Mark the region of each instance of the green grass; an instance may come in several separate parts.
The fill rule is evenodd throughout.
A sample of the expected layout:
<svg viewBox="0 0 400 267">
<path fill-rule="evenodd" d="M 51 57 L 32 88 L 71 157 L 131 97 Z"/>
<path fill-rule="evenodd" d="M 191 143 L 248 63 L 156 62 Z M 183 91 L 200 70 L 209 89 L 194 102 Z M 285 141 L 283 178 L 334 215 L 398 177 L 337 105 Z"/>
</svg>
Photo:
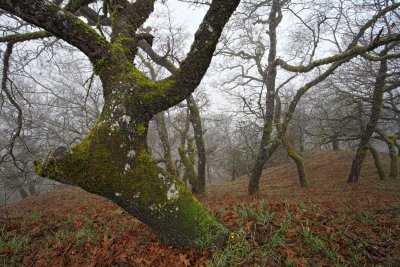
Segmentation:
<svg viewBox="0 0 400 267">
<path fill-rule="evenodd" d="M 395 254 L 396 243 L 388 247 L 383 246 L 378 249 L 388 256 L 372 260 L 365 257 L 365 252 L 368 245 L 377 243 L 381 241 L 395 239 L 394 232 L 388 231 L 385 226 L 379 226 L 380 215 L 373 212 L 362 211 L 349 213 L 345 209 L 325 210 L 318 206 L 301 203 L 297 205 L 285 202 L 275 207 L 261 201 L 249 204 L 242 203 L 232 208 L 236 213 L 233 235 L 229 243 L 223 250 L 215 250 L 207 263 L 207 266 L 268 266 L 272 265 L 281 266 L 396 266 L 397 261 L 389 256 Z"/>
<path fill-rule="evenodd" d="M 96 244 L 101 240 L 102 236 L 102 235 L 96 228 L 93 223 L 94 222 L 89 219 L 85 219 L 83 224 L 81 228 L 77 231 L 75 233 L 75 242 L 78 246 L 87 242 L 94 244 Z"/>
<path fill-rule="evenodd" d="M 0 228 L 0 249 L 6 249 L 6 248 L 10 250 L 15 254 L 20 252 L 24 250 L 27 246 L 29 244 L 30 238 L 26 236 L 19 236 L 16 231 L 12 231 L 6 232 L 3 227 L 1 230 Z"/>
<path fill-rule="evenodd" d="M 17 233 L 17 231 L 6 231 L 3 226 L 0 230 L 0 251 L 9 251 L 8 255 L 2 255 L 3 253 L 0 254 L 0 265 L 3 264 L 2 266 L 20 266 L 16 257 L 14 256 L 25 251 L 28 247 L 31 239 L 27 236 L 22 236 Z"/>
</svg>

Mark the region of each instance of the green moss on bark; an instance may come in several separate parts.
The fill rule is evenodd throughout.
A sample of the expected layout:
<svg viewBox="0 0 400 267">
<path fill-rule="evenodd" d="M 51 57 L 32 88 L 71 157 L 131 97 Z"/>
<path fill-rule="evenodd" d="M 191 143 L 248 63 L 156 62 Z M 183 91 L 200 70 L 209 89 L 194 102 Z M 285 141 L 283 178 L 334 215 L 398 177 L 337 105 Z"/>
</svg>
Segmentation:
<svg viewBox="0 0 400 267">
<path fill-rule="evenodd" d="M 294 161 L 296 165 L 298 172 L 299 181 L 301 186 L 304 187 L 308 187 L 309 183 L 305 170 L 304 163 L 302 156 L 297 152 L 290 142 L 287 136 L 284 136 L 282 139 L 284 145 L 288 154 Z"/>
<path fill-rule="evenodd" d="M 69 148 L 60 148 L 55 150 L 43 166 L 38 163 L 36 168 L 38 173 L 52 179 L 65 183 L 79 186 L 88 191 L 109 198 L 133 215 L 147 224 L 155 231 L 163 243 L 170 245 L 200 248 L 213 245 L 222 246 L 228 237 L 228 230 L 207 211 L 201 205 L 187 190 L 183 184 L 167 174 L 159 171 L 150 154 L 145 147 L 135 150 L 133 158 L 126 147 L 130 145 L 119 128 L 112 128 L 106 118 L 97 122 L 94 128 L 82 142 Z M 138 138 L 142 136 L 142 142 L 147 137 L 137 133 Z M 147 131 L 143 124 L 145 134 Z"/>
</svg>

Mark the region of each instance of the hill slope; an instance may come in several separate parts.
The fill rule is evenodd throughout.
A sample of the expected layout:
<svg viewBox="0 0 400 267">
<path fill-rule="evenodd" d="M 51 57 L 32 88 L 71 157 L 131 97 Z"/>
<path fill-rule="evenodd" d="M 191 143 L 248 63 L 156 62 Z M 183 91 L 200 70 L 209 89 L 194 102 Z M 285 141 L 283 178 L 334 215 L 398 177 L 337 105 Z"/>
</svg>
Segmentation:
<svg viewBox="0 0 400 267">
<path fill-rule="evenodd" d="M 387 202 L 400 201 L 400 178 L 396 180 L 388 179 L 385 181 L 379 181 L 377 172 L 372 157 L 368 155 L 363 165 L 359 181 L 356 185 L 348 184 L 347 179 L 351 165 L 354 153 L 353 151 L 315 151 L 304 154 L 305 167 L 310 183 L 309 188 L 300 188 L 298 180 L 297 171 L 294 163 L 292 162 L 268 168 L 263 171 L 260 181 L 260 191 L 259 196 L 269 201 L 282 201 L 286 200 L 299 201 L 346 203 L 350 203 L 354 201 L 361 200 L 365 197 L 375 202 L 383 204 Z M 232 182 L 227 182 L 210 185 L 207 189 L 208 195 L 215 198 L 224 197 L 230 195 L 242 196 L 246 195 L 248 181 L 247 177 L 241 177 Z M 382 154 L 382 162 L 387 173 L 389 169 L 390 159 L 387 154 Z"/>
<path fill-rule="evenodd" d="M 190 266 L 226 266 L 318 266 L 354 266 L 380 264 L 384 266 L 400 266 L 400 180 L 378 181 L 374 165 L 368 156 L 358 185 L 347 185 L 346 179 L 353 154 L 345 151 L 320 151 L 306 154 L 306 168 L 311 184 L 307 190 L 298 186 L 296 169 L 292 163 L 273 167 L 265 170 L 261 182 L 261 193 L 254 197 L 246 196 L 247 180 L 244 176 L 232 183 L 213 184 L 208 187 L 208 195 L 198 199 L 206 206 L 232 230 L 231 239 L 224 250 L 205 250 L 175 249 L 161 245 L 151 230 L 106 199 L 85 192 L 80 189 L 71 187 L 34 198 L 27 199 L 0 211 L 0 266 Z"/>
</svg>

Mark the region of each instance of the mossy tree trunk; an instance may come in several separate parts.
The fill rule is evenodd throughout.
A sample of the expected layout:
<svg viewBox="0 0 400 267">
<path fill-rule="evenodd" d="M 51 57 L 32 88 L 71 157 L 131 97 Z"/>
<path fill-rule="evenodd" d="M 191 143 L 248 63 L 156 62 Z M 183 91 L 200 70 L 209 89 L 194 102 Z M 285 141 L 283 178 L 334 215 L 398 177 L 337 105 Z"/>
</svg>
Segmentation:
<svg viewBox="0 0 400 267">
<path fill-rule="evenodd" d="M 375 166 L 376 166 L 380 181 L 381 180 L 385 180 L 385 174 L 384 169 L 382 163 L 380 159 L 379 153 L 376 149 L 372 144 L 373 143 L 368 143 L 367 146 L 369 150 L 373 157 Z"/>
<path fill-rule="evenodd" d="M 388 136 L 384 134 L 382 133 L 384 132 L 379 132 L 383 140 L 384 140 L 388 147 L 389 153 L 391 159 L 390 164 L 390 171 L 388 177 L 388 178 L 397 179 L 398 171 L 398 166 L 397 168 L 398 162 L 398 155 L 396 151 L 395 142 L 395 137 L 393 136 Z"/>
<path fill-rule="evenodd" d="M 147 145 L 147 134 L 149 121 L 159 112 L 177 104 L 187 98 L 199 84 L 210 63 L 224 25 L 238 5 L 239 0 L 229 1 L 213 0 L 196 34 L 194 42 L 186 58 L 181 64 L 177 73 L 163 80 L 157 82 L 151 81 L 132 64 L 137 52 L 137 43 L 148 36 L 136 34 L 137 30 L 147 19 L 154 9 L 154 0 L 138 0 L 132 3 L 122 0 L 107 1 L 111 11 L 112 28 L 111 43 L 77 17 L 50 2 L 42 0 L 26 0 L 16 1 L 0 0 L 0 8 L 44 29 L 81 50 L 91 61 L 102 82 L 105 103 L 101 114 L 92 130 L 82 142 L 72 147 L 62 147 L 55 149 L 44 163 L 36 162 L 35 170 L 38 174 L 63 183 L 78 186 L 89 192 L 108 198 L 151 227 L 157 234 L 163 243 L 169 245 L 191 247 L 201 247 L 224 244 L 228 237 L 228 230 L 204 209 L 177 178 L 158 169 L 150 154 Z M 72 1 L 85 6 L 93 1 Z"/>
<path fill-rule="evenodd" d="M 180 145 L 178 149 L 178 153 L 180 157 L 181 162 L 185 169 L 184 173 L 182 178 L 185 184 L 189 183 L 191 187 L 192 193 L 198 193 L 198 182 L 194 166 L 194 152 L 193 141 L 187 136 L 188 134 L 190 124 L 189 111 L 187 109 L 187 115 L 185 119 L 184 127 L 181 129 L 179 129 L 181 140 Z"/>
<path fill-rule="evenodd" d="M 275 87 L 277 72 L 277 67 L 275 63 L 277 51 L 277 28 L 282 19 L 281 4 L 279 0 L 273 0 L 271 9 L 268 21 L 269 21 L 269 29 L 268 33 L 270 40 L 268 59 L 268 69 L 265 74 L 263 73 L 264 80 L 267 90 L 265 104 L 264 126 L 257 158 L 254 166 L 250 173 L 248 188 L 248 195 L 256 194 L 259 190 L 259 182 L 264 165 L 272 153 L 269 153 L 268 145 L 270 144 L 273 127 L 275 104 Z"/>
<path fill-rule="evenodd" d="M 358 181 L 363 161 L 367 153 L 368 149 L 368 145 L 375 129 L 380 116 L 383 98 L 385 82 L 385 79 L 387 71 L 387 60 L 385 59 L 380 62 L 379 69 L 376 78 L 373 93 L 372 105 L 369 120 L 365 128 L 361 133 L 360 142 L 357 149 L 356 154 L 353 160 L 349 175 L 347 181 L 349 183 L 359 182 Z M 388 52 L 385 48 L 379 55 L 383 56 Z"/>
<path fill-rule="evenodd" d="M 393 179 L 397 179 L 398 173 L 398 155 L 397 155 L 395 147 L 393 143 L 390 143 L 389 145 L 388 143 L 390 156 L 391 157 L 390 170 L 388 177 Z"/>
<path fill-rule="evenodd" d="M 396 141 L 398 140 L 394 140 L 395 141 L 395 145 L 397 148 L 398 153 L 397 154 L 399 158 L 400 156 L 400 144 Z M 396 137 L 396 139 L 398 138 L 398 134 Z"/>
<path fill-rule="evenodd" d="M 288 154 L 293 160 L 295 163 L 297 168 L 299 181 L 301 186 L 306 188 L 309 184 L 309 182 L 305 171 L 304 162 L 302 156 L 298 153 L 289 140 L 286 134 L 282 139 L 282 142 Z"/>
<path fill-rule="evenodd" d="M 166 112 L 162 111 L 155 116 L 155 121 L 157 126 L 157 130 L 162 144 L 163 150 L 163 155 L 165 162 L 166 169 L 171 175 L 176 176 L 177 176 L 177 171 L 171 153 L 171 149 L 169 141 L 169 136 L 165 121 L 165 113 Z"/>
</svg>

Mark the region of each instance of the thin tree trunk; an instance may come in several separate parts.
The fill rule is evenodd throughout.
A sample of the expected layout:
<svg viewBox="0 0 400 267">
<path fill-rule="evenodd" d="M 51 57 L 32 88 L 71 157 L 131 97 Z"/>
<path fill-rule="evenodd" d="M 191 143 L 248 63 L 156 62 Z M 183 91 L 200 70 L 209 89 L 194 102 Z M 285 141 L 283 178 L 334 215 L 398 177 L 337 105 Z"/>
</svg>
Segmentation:
<svg viewBox="0 0 400 267">
<path fill-rule="evenodd" d="M 29 196 L 25 189 L 21 186 L 17 188 L 17 190 L 22 200 L 23 199 L 24 199 L 28 197 Z"/>
<path fill-rule="evenodd" d="M 390 164 L 390 171 L 388 177 L 388 178 L 397 179 L 398 171 L 397 165 L 398 161 L 398 154 L 396 153 L 395 142 L 394 137 L 387 136 L 380 132 L 380 134 L 383 138 L 387 145 L 389 150 L 389 154 L 391 159 Z"/>
<path fill-rule="evenodd" d="M 32 196 L 36 196 L 37 194 L 37 192 L 34 184 L 32 183 L 30 183 L 28 187 L 29 194 Z"/>
<path fill-rule="evenodd" d="M 364 131 L 362 132 L 359 145 L 351 167 L 351 169 L 347 181 L 349 183 L 353 183 L 358 181 L 363 161 L 366 155 L 368 148 L 368 144 L 372 135 L 374 131 L 380 115 L 383 96 L 385 83 L 385 78 L 387 71 L 387 60 L 381 60 L 375 83 L 372 102 L 371 113 L 369 120 Z M 385 55 L 382 52 L 381 55 Z"/>
<path fill-rule="evenodd" d="M 206 170 L 206 151 L 205 144 L 203 136 L 203 131 L 201 119 L 199 109 L 197 104 L 192 95 L 187 98 L 187 105 L 190 112 L 190 121 L 192 125 L 194 132 L 194 137 L 197 150 L 198 161 L 197 164 L 197 189 L 199 194 L 205 194 Z"/>
<path fill-rule="evenodd" d="M 207 163 L 206 167 L 207 165 L 206 171 L 207 169 L 207 175 L 206 175 L 208 183 L 210 184 L 212 183 L 211 174 L 211 167 L 209 163 Z"/>
<path fill-rule="evenodd" d="M 367 147 L 368 147 L 369 150 L 373 157 L 376 168 L 378 172 L 379 178 L 381 180 L 385 180 L 385 174 L 380 158 L 379 154 L 375 147 L 371 144 L 373 143 L 368 143 Z"/>
<path fill-rule="evenodd" d="M 185 122 L 184 128 L 179 130 L 181 137 L 181 141 L 180 145 L 178 149 L 178 153 L 185 170 L 182 178 L 186 185 L 188 182 L 191 186 L 192 193 L 198 193 L 198 182 L 194 167 L 194 150 L 192 141 L 187 138 L 187 134 L 189 130 L 189 125 L 190 121 L 189 116 L 189 110 Z"/>
<path fill-rule="evenodd" d="M 176 176 L 177 176 L 176 166 L 175 165 L 172 158 L 168 132 L 165 121 L 165 112 L 163 111 L 155 115 L 155 121 L 157 126 L 157 130 L 163 147 L 163 151 L 165 163 L 166 165 L 166 169 L 171 175 Z"/>
<path fill-rule="evenodd" d="M 335 151 L 339 150 L 339 140 L 338 142 L 337 137 L 336 135 L 332 137 L 332 149 Z"/>
<path fill-rule="evenodd" d="M 270 40 L 270 44 L 268 58 L 268 64 L 269 68 L 265 77 L 265 84 L 267 89 L 266 98 L 265 114 L 263 131 L 258 155 L 254 166 L 249 177 L 248 192 L 249 195 L 256 194 L 259 190 L 259 182 L 263 168 L 270 155 L 268 155 L 268 146 L 271 140 L 271 136 L 273 127 L 274 112 L 275 106 L 275 85 L 277 73 L 277 69 L 275 64 L 277 45 L 277 34 L 276 30 L 282 18 L 281 9 L 279 0 L 272 0 L 272 6 L 269 17 L 269 30 L 268 32 Z"/>
<path fill-rule="evenodd" d="M 286 134 L 282 139 L 282 142 L 288 154 L 293 160 L 295 163 L 297 168 L 300 185 L 303 187 L 308 187 L 309 183 L 305 170 L 304 163 L 302 156 L 297 152 L 290 142 Z"/>
<path fill-rule="evenodd" d="M 206 152 L 201 119 L 199 109 L 197 104 L 192 95 L 190 95 L 186 100 L 188 108 L 190 112 L 190 121 L 194 130 L 195 140 L 197 151 L 198 156 L 197 173 L 197 178 L 198 182 L 196 182 L 197 186 L 196 187 L 200 195 L 205 193 L 206 167 Z M 167 69 L 170 73 L 175 74 L 177 73 L 177 68 L 169 61 L 164 57 L 162 57 L 155 53 L 151 46 L 145 42 L 140 42 L 139 46 L 146 51 L 151 58 L 158 64 L 162 66 Z"/>
<path fill-rule="evenodd" d="M 305 139 L 305 135 L 303 127 L 300 127 L 300 134 L 301 132 L 299 143 L 299 152 L 302 153 L 305 151 L 304 145 Z"/>
<path fill-rule="evenodd" d="M 231 181 L 235 181 L 237 176 L 237 171 L 235 162 L 234 160 L 232 168 Z"/>
</svg>

